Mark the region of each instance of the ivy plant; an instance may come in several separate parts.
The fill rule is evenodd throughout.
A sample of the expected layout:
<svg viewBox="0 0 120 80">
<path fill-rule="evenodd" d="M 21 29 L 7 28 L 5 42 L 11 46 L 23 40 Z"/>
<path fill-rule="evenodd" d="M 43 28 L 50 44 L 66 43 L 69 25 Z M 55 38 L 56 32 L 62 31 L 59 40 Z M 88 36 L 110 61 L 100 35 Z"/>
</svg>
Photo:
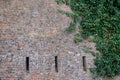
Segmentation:
<svg viewBox="0 0 120 80">
<path fill-rule="evenodd" d="M 78 32 L 75 36 L 75 42 L 78 42 L 82 40 L 80 39 L 78 38 L 82 36 L 85 40 L 86 39 L 90 36 L 95 36 L 94 41 L 96 44 L 96 49 L 101 53 L 95 56 L 97 57 L 94 59 L 94 63 L 96 67 L 93 69 L 90 70 L 98 76 L 107 77 L 113 77 L 120 74 L 120 0 L 56 0 L 57 3 L 61 4 L 63 3 L 69 6 L 72 10 L 75 16 L 74 15 L 73 20 L 70 25 L 67 29 L 67 31 L 71 31 L 76 29 L 74 28 L 80 29 L 79 30 L 79 34 Z M 79 28 L 76 27 L 77 22 L 78 23 L 82 26 L 79 26 Z M 82 18 L 82 20 L 79 20 L 80 15 Z"/>
</svg>

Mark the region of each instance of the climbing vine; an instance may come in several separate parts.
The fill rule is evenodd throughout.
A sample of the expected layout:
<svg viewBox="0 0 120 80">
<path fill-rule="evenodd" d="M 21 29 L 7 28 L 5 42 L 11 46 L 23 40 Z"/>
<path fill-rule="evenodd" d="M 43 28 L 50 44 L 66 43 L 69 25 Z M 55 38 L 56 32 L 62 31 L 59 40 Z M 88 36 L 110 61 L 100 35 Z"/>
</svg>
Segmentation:
<svg viewBox="0 0 120 80">
<path fill-rule="evenodd" d="M 75 41 L 77 42 L 81 41 L 81 36 L 85 39 L 86 39 L 90 36 L 92 36 L 94 37 L 94 41 L 96 44 L 96 48 L 100 53 L 101 54 L 97 54 L 95 60 L 94 58 L 94 63 L 96 67 L 90 70 L 98 76 L 107 77 L 113 77 L 120 74 L 120 0 L 57 0 L 55 1 L 59 4 L 63 3 L 67 5 L 72 9 L 72 13 L 69 13 L 69 15 L 66 11 L 65 14 L 72 18 L 73 20 L 70 25 L 66 30 L 67 31 L 72 31 L 76 29 L 77 28 L 79 33 L 75 34 Z M 81 15 L 82 19 L 82 20 L 79 19 Z M 81 24 L 78 27 L 77 23 Z"/>
</svg>

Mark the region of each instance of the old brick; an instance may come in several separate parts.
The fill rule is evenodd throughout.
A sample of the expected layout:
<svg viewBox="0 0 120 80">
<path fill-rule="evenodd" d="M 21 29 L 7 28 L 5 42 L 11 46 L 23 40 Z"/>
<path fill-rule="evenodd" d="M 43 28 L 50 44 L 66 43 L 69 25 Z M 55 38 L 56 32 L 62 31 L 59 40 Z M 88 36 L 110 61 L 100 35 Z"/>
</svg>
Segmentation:
<svg viewBox="0 0 120 80">
<path fill-rule="evenodd" d="M 23 70 L 23 67 L 19 66 L 18 66 L 13 69 L 16 69 L 16 71 Z"/>
<path fill-rule="evenodd" d="M 9 66 L 9 62 L 5 60 L 2 62 L 2 66 L 6 67 Z"/>
<path fill-rule="evenodd" d="M 21 48 L 25 47 L 25 44 L 23 43 L 19 43 L 19 47 Z"/>
<path fill-rule="evenodd" d="M 57 77 L 53 74 L 49 74 L 49 73 L 44 76 L 46 77 L 44 78 L 49 79 Z"/>
<path fill-rule="evenodd" d="M 4 80 L 15 80 L 15 78 L 7 78 Z"/>
<path fill-rule="evenodd" d="M 40 74 L 38 73 L 34 73 L 36 74 L 30 75 L 32 76 L 25 80 L 39 80 Z"/>
<path fill-rule="evenodd" d="M 47 46 L 45 47 L 44 48 L 45 51 L 50 51 L 51 50 L 51 46 Z"/>
<path fill-rule="evenodd" d="M 49 30 L 44 33 L 45 37 L 50 37 L 55 35 L 59 33 L 58 32 L 57 29 L 52 29 L 50 30 Z"/>
<path fill-rule="evenodd" d="M 0 23 L 0 29 L 5 28 L 5 29 L 8 28 L 8 24 L 1 22 Z"/>
</svg>

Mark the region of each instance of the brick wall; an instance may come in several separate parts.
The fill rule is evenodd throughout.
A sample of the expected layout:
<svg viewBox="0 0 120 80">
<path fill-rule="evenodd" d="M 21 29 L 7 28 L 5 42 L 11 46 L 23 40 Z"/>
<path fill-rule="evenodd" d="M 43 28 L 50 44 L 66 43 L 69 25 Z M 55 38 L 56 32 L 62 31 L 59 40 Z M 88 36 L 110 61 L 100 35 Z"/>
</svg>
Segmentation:
<svg viewBox="0 0 120 80">
<path fill-rule="evenodd" d="M 89 68 L 94 67 L 93 62 L 93 57 L 92 55 L 88 53 L 83 53 L 85 52 L 81 49 L 86 45 L 91 46 L 94 50 L 94 43 L 91 43 L 87 41 L 83 41 L 82 43 L 76 44 L 75 44 L 73 39 L 74 33 L 75 32 L 71 33 L 64 32 L 64 28 L 68 27 L 71 21 L 71 19 L 65 15 L 59 13 L 57 9 L 64 9 L 70 11 L 70 9 L 64 5 L 58 6 L 54 0 L 5 0 L 1 0 L 0 3 L 0 80 L 93 80 L 89 71 Z M 87 71 L 83 71 L 83 61 L 82 57 L 86 55 L 86 61 Z M 55 55 L 58 59 L 55 65 Z M 28 63 L 26 63 L 26 57 L 29 57 Z M 28 66 L 29 70 L 25 69 L 27 64 L 30 66 Z M 58 72 L 56 72 L 56 71 L 56 66 L 57 64 Z"/>
</svg>

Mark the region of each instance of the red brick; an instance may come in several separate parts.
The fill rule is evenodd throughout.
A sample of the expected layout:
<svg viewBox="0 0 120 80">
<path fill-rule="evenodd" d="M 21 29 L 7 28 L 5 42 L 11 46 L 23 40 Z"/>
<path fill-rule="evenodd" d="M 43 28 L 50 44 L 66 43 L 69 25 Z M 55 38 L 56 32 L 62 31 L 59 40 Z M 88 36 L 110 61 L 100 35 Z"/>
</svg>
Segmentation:
<svg viewBox="0 0 120 80">
<path fill-rule="evenodd" d="M 38 73 L 34 73 L 36 74 L 30 75 L 32 76 L 26 79 L 27 80 L 39 80 L 40 74 Z"/>
<path fill-rule="evenodd" d="M 13 78 L 7 78 L 4 80 L 16 80 Z"/>
<path fill-rule="evenodd" d="M 0 23 L 0 29 L 3 28 L 8 28 L 8 24 L 1 22 Z"/>
<path fill-rule="evenodd" d="M 49 79 L 57 77 L 53 74 L 47 74 L 46 73 L 45 78 Z"/>
</svg>

